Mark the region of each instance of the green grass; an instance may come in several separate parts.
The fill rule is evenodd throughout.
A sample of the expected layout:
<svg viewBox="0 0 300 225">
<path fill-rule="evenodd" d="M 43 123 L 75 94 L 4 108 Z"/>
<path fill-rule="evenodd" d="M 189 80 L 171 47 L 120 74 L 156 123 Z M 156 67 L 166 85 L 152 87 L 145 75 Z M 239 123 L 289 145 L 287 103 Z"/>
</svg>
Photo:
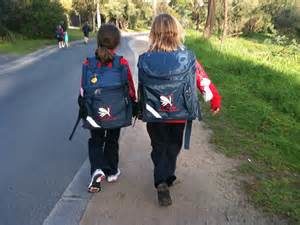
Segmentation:
<svg viewBox="0 0 300 225">
<path fill-rule="evenodd" d="M 79 40 L 83 39 L 83 34 L 81 30 L 82 29 L 68 29 L 69 41 L 72 41 Z M 90 36 L 92 37 L 96 37 L 95 36 L 92 32 Z"/>
<path fill-rule="evenodd" d="M 14 42 L 1 42 L 0 40 L 0 54 L 2 53 L 7 54 L 22 55 L 27 54 L 31 52 L 33 52 L 39 49 L 49 45 L 55 45 L 57 42 L 55 38 L 51 39 L 25 39 L 19 38 Z M 80 29 L 68 29 L 69 40 L 70 42 L 72 41 L 79 40 L 83 38 L 83 35 Z M 92 38 L 96 35 L 92 34 L 91 36 Z"/>
<path fill-rule="evenodd" d="M 32 40 L 22 39 L 18 39 L 14 42 L 0 42 L 0 54 L 2 53 L 9 54 L 22 55 L 38 50 L 38 49 L 46 46 L 49 45 L 55 44 L 56 42 L 55 40 L 45 39 L 36 39 Z"/>
<path fill-rule="evenodd" d="M 213 38 L 208 41 L 200 38 L 200 34 L 190 30 L 187 36 L 186 45 L 195 52 L 219 90 L 223 98 L 222 112 L 219 116 L 213 117 L 206 113 L 205 118 L 214 132 L 213 141 L 223 153 L 229 156 L 239 158 L 243 162 L 239 171 L 252 177 L 245 187 L 255 204 L 263 207 L 265 211 L 289 217 L 290 221 L 294 224 L 300 224 L 300 53 L 286 47 L 270 44 L 264 44 L 261 40 L 253 38 L 228 38 L 221 47 L 219 39 Z M 204 107 L 207 113 L 208 108 Z"/>
</svg>

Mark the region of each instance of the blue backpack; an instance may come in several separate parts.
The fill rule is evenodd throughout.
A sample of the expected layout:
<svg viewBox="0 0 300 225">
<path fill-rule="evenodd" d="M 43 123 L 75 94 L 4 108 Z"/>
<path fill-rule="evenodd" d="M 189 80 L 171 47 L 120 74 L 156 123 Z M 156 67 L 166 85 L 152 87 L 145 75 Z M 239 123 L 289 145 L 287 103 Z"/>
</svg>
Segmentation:
<svg viewBox="0 0 300 225">
<path fill-rule="evenodd" d="M 201 115 L 198 97 L 196 90 L 196 78 L 195 74 L 196 70 L 196 59 L 194 54 L 187 50 L 176 50 L 178 51 L 166 52 L 146 52 L 139 57 L 138 66 L 139 88 L 139 94 L 141 105 L 141 119 L 145 122 L 161 122 L 169 120 L 187 120 L 187 123 L 185 137 L 185 148 L 189 149 L 189 140 L 191 133 L 192 120 L 197 118 L 201 119 Z"/>
<path fill-rule="evenodd" d="M 98 66 L 96 65 L 100 62 L 94 57 L 88 58 L 88 65 L 83 65 L 82 72 L 82 87 L 84 91 L 83 96 L 84 104 L 87 111 L 87 117 L 85 118 L 83 127 L 89 129 L 95 129 L 100 128 L 109 129 L 130 126 L 132 122 L 132 103 L 129 94 L 128 74 L 126 66 L 120 64 L 120 60 L 122 56 L 115 55 L 112 64 L 112 68 L 104 65 Z"/>
</svg>

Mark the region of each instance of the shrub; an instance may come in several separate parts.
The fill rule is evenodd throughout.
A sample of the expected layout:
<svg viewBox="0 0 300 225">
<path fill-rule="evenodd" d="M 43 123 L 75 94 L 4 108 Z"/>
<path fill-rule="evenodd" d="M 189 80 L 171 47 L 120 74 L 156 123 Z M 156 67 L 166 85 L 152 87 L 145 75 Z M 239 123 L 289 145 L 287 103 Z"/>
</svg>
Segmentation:
<svg viewBox="0 0 300 225">
<path fill-rule="evenodd" d="M 15 34 L 9 30 L 3 25 L 0 22 L 0 40 L 5 41 L 11 41 L 9 42 L 15 41 Z"/>
<path fill-rule="evenodd" d="M 51 2 L 48 0 L 35 0 L 31 6 L 27 8 L 23 11 L 23 18 L 26 18 L 26 22 L 20 29 L 21 33 L 27 36 L 34 37 L 43 37 L 50 38 L 54 36 L 54 32 L 57 25 L 64 21 L 64 24 L 67 24 L 66 17 L 64 14 L 64 10 L 60 4 L 56 2 Z"/>
<path fill-rule="evenodd" d="M 33 0 L 29 3 L 21 3 L 17 1 L 8 1 L 10 11 L 9 9 L 5 13 L 5 21 L 3 21 L 3 25 L 8 29 L 16 33 L 19 33 L 26 37 L 37 38 L 50 38 L 54 37 L 54 33 L 56 26 L 64 21 L 64 24 L 67 24 L 67 19 L 64 13 L 64 9 L 61 4 L 57 1 L 45 0 Z"/>
<path fill-rule="evenodd" d="M 276 28 L 280 29 L 293 31 L 293 30 L 297 32 L 297 28 L 300 28 L 300 17 L 299 13 L 297 13 L 296 9 L 292 8 L 287 9 L 283 10 L 282 10 L 277 16 L 274 21 L 275 21 L 275 24 Z M 299 11 L 300 13 L 300 10 Z"/>
</svg>

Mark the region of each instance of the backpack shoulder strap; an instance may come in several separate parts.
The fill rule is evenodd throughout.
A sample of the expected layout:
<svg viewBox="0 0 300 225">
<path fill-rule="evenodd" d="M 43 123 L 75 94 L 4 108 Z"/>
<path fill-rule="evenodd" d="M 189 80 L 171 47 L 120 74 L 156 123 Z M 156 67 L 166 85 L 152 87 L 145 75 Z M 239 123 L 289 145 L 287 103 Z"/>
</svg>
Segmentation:
<svg viewBox="0 0 300 225">
<path fill-rule="evenodd" d="M 82 66 L 81 84 L 81 85 L 84 90 L 85 85 L 87 85 L 87 80 L 86 82 L 87 76 L 87 72 L 90 70 L 94 70 L 97 66 L 97 62 L 98 62 L 96 58 L 97 57 L 87 57 L 83 63 Z"/>
<path fill-rule="evenodd" d="M 83 63 L 82 66 L 81 82 L 81 86 L 83 89 L 86 83 L 86 76 L 89 65 L 89 58 L 86 58 Z"/>
<path fill-rule="evenodd" d="M 113 64 L 112 66 L 115 68 L 120 68 L 122 71 L 121 75 L 122 81 L 125 83 L 123 84 L 128 84 L 128 77 L 127 70 L 125 66 L 120 63 L 122 62 L 120 62 L 123 57 L 123 56 L 118 55 L 114 55 Z"/>
<path fill-rule="evenodd" d="M 186 51 L 190 60 L 191 63 L 194 64 L 196 63 L 196 56 L 193 51 L 192 51 L 188 49 L 183 50 Z"/>
<path fill-rule="evenodd" d="M 89 57 L 87 59 L 88 61 L 88 65 L 89 69 L 93 69 L 97 67 L 97 65 L 98 61 L 96 57 Z"/>
<path fill-rule="evenodd" d="M 138 59 L 137 66 L 139 69 L 142 68 L 142 63 L 146 53 L 148 52 L 146 52 L 144 53 L 140 55 L 139 55 Z"/>
<path fill-rule="evenodd" d="M 113 63 L 113 67 L 117 68 L 122 67 L 124 66 L 120 63 L 120 60 L 124 57 L 119 55 L 114 55 Z"/>
<path fill-rule="evenodd" d="M 192 120 L 188 120 L 186 123 L 185 127 L 184 142 L 184 149 L 188 150 L 190 147 L 190 140 L 192 129 Z"/>
</svg>

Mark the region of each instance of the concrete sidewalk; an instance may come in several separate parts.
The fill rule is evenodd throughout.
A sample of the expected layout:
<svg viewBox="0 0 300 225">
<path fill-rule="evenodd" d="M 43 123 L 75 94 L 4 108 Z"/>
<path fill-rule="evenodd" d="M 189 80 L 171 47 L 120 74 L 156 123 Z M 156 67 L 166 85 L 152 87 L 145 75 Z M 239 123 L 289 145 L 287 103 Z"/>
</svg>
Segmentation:
<svg viewBox="0 0 300 225">
<path fill-rule="evenodd" d="M 173 206 L 163 208 L 158 206 L 156 191 L 153 185 L 153 167 L 150 155 L 151 150 L 150 141 L 144 123 L 138 121 L 134 128 L 130 127 L 123 130 L 124 134 L 120 141 L 120 163 L 121 175 L 118 181 L 112 184 L 103 182 L 103 188 L 101 192 L 93 195 L 81 220 L 81 225 L 203 225 L 237 225 L 241 224 L 254 225 L 286 224 L 275 218 L 267 218 L 251 206 L 244 195 L 240 190 L 238 179 L 231 173 L 239 163 L 214 151 L 214 147 L 209 143 L 210 137 L 210 132 L 203 122 L 194 122 L 193 127 L 191 149 L 187 151 L 182 151 L 178 159 L 177 174 L 178 179 L 171 189 L 171 193 L 173 200 Z M 135 36 L 136 40 L 132 44 L 132 49 L 138 54 L 147 48 L 147 42 Z"/>
</svg>

